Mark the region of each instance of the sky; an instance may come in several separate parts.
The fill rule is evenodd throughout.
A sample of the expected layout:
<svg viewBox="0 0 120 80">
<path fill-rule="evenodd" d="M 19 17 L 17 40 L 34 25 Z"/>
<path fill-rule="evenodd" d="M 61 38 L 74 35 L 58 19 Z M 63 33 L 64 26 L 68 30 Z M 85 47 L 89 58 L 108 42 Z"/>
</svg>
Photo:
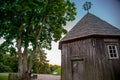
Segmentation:
<svg viewBox="0 0 120 80">
<path fill-rule="evenodd" d="M 82 9 L 82 5 L 87 1 L 90 1 L 92 4 L 92 6 L 90 10 L 89 11 L 90 13 L 95 15 L 102 19 L 103 20 L 120 29 L 120 0 L 72 0 L 70 1 L 75 3 L 75 4 L 77 15 L 76 14 L 76 19 L 74 21 L 70 22 L 69 21 L 65 27 L 65 29 L 69 30 L 68 31 L 72 28 L 73 28 L 76 23 L 84 16 L 86 15 L 84 14 L 88 13 Z M 52 50 L 48 50 L 44 51 L 47 53 L 47 61 L 48 59 L 50 64 L 54 64 L 61 65 L 61 52 L 58 48 L 59 42 L 55 43 L 56 42 L 52 42 Z"/>
</svg>

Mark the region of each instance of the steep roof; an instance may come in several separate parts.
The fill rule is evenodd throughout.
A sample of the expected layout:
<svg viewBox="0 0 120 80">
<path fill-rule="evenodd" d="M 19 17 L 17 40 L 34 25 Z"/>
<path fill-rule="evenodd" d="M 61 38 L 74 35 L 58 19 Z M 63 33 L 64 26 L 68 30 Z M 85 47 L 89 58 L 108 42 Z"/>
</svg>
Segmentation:
<svg viewBox="0 0 120 80">
<path fill-rule="evenodd" d="M 115 27 L 103 20 L 99 18 L 92 14 L 88 13 L 73 27 L 66 35 L 66 36 L 62 38 L 60 42 L 65 42 L 66 41 L 78 39 L 86 37 L 95 36 L 120 36 L 120 29 L 119 29 Z"/>
</svg>

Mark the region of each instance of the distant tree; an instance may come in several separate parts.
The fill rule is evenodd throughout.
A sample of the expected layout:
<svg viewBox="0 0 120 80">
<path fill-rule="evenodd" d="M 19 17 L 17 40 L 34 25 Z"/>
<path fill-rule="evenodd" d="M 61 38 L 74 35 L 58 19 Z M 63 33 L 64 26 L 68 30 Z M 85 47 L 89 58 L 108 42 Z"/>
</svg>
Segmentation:
<svg viewBox="0 0 120 80">
<path fill-rule="evenodd" d="M 2 57 L 0 62 L 1 64 L 0 69 L 1 67 L 0 72 L 17 72 L 18 70 L 18 61 L 16 56 L 11 56 L 11 54 L 2 54 Z"/>
<path fill-rule="evenodd" d="M 58 72 L 54 75 L 61 75 L 61 67 L 59 67 L 55 70 L 54 70 L 52 74 L 54 74 L 54 72 Z"/>
<path fill-rule="evenodd" d="M 45 51 L 40 48 L 40 46 L 38 46 L 36 50 L 36 54 L 34 59 L 33 68 L 33 72 L 42 74 L 46 74 L 50 73 L 49 66 L 49 62 L 48 64 L 49 60 L 48 62 Z"/>
<path fill-rule="evenodd" d="M 3 54 L 2 63 L 7 66 L 11 68 L 12 72 L 17 72 L 18 70 L 18 61 L 16 56 L 12 56 L 9 54 Z"/>
<path fill-rule="evenodd" d="M 40 49 L 40 46 L 38 46 L 36 51 L 37 53 L 36 58 L 37 56 L 38 62 L 38 73 L 43 73 L 41 74 L 48 73 L 49 73 L 49 65 L 46 55 L 47 55 L 44 50 Z"/>
<path fill-rule="evenodd" d="M 0 73 L 3 72 L 12 72 L 12 69 L 8 66 L 7 66 L 0 62 Z"/>
<path fill-rule="evenodd" d="M 51 74 L 56 70 L 62 67 L 58 65 L 52 65 L 51 63 L 50 68 Z"/>
<path fill-rule="evenodd" d="M 0 0 L 0 39 L 2 36 L 5 40 L 5 42 L 3 43 L 7 51 L 7 49 L 11 49 L 11 48 L 17 51 L 18 55 L 18 66 L 19 80 L 30 80 L 30 76 L 32 68 L 34 56 L 35 56 L 36 50 L 37 45 L 40 45 L 41 48 L 44 48 L 51 49 L 51 41 L 58 41 L 61 37 L 62 34 L 68 32 L 62 27 L 65 26 L 67 21 L 71 21 L 75 19 L 75 10 L 74 3 L 71 3 L 70 0 Z M 32 54 L 29 56 L 31 57 L 29 63 L 27 62 L 28 56 L 27 51 L 30 45 L 31 46 Z M 17 50 L 14 48 L 17 47 Z"/>
<path fill-rule="evenodd" d="M 2 62 L 3 55 L 4 54 L 0 52 L 0 62 Z"/>
<path fill-rule="evenodd" d="M 0 45 L 0 63 L 4 65 L 4 66 L 8 66 L 5 68 L 9 67 L 8 71 L 6 70 L 4 71 L 9 72 L 9 71 L 12 72 L 18 72 L 18 58 L 17 60 L 18 56 L 17 58 L 17 53 L 15 49 L 16 48 L 10 47 L 9 50 L 7 46 L 4 46 L 8 43 L 6 42 L 4 42 L 4 43 Z M 3 68 L 3 70 L 4 70 L 4 69 Z"/>
</svg>

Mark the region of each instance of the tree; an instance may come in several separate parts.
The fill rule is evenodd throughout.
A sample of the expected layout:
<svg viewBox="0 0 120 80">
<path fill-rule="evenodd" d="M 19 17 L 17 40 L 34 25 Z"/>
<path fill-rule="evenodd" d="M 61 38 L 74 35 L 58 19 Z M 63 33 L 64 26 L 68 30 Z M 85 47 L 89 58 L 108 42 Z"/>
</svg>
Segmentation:
<svg viewBox="0 0 120 80">
<path fill-rule="evenodd" d="M 8 71 L 7 70 L 7 69 L 5 70 L 4 68 L 0 68 L 3 70 L 4 73 L 6 71 L 7 72 L 17 72 L 18 68 L 17 70 L 18 64 L 18 62 L 17 57 L 12 55 L 11 57 L 11 54 L 8 53 L 6 54 L 1 55 L 3 56 L 0 63 L 6 66 L 9 66 L 5 68 L 7 68 L 8 68 L 8 70 Z M 1 66 L 0 65 L 0 67 L 1 67 Z M 11 70 L 10 71 L 10 69 L 11 69 Z"/>
<path fill-rule="evenodd" d="M 57 65 L 50 65 L 50 69 L 52 74 L 56 69 L 61 68 L 61 66 Z"/>
<path fill-rule="evenodd" d="M 37 52 L 36 56 L 37 62 L 36 60 L 37 64 L 37 69 L 38 73 L 45 74 L 49 73 L 49 67 L 48 60 L 45 59 L 47 59 L 46 54 L 44 50 L 40 49 L 40 46 L 38 46 L 36 50 L 36 54 Z"/>
<path fill-rule="evenodd" d="M 41 49 L 39 45 L 36 50 L 36 54 L 34 58 L 33 68 L 32 68 L 34 73 L 46 74 L 50 73 L 49 64 L 48 62 L 50 61 L 46 60 L 47 59 L 46 55 L 47 55 L 44 50 Z"/>
<path fill-rule="evenodd" d="M 1 12 L 0 21 L 0 39 L 2 36 L 5 40 L 4 45 L 6 50 L 11 51 L 8 49 L 14 48 L 15 51 L 15 48 L 17 52 L 18 54 L 18 66 L 19 80 L 30 80 L 30 76 L 32 68 L 33 61 L 36 50 L 37 45 L 40 45 L 41 48 L 44 48 L 51 49 L 51 41 L 58 41 L 61 37 L 62 34 L 68 32 L 62 27 L 65 26 L 67 21 L 71 21 L 75 19 L 75 10 L 74 3 L 70 2 L 70 0 L 1 0 L 0 3 L 0 14 Z M 31 57 L 29 63 L 27 61 L 28 57 L 27 51 L 30 45 L 32 47 L 31 51 L 32 49 Z M 16 47 L 18 48 L 16 49 L 15 47 Z"/>
</svg>

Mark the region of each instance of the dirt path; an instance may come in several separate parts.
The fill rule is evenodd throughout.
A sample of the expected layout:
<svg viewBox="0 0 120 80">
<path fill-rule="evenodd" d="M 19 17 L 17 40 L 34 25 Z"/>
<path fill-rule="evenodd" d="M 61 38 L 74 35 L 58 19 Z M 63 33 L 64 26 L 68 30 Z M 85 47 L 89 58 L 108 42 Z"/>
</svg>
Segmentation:
<svg viewBox="0 0 120 80">
<path fill-rule="evenodd" d="M 60 80 L 60 76 L 49 75 L 45 74 L 40 74 L 39 76 L 38 74 L 38 79 L 36 80 Z"/>
</svg>

